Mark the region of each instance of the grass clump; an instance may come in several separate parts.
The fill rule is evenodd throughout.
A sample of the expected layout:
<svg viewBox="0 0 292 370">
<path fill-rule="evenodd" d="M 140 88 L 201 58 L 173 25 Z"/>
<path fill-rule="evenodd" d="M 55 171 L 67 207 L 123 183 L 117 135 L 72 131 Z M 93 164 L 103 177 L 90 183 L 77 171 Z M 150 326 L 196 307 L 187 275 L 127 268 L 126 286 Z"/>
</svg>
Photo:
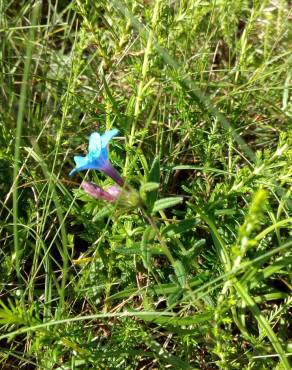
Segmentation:
<svg viewBox="0 0 292 370">
<path fill-rule="evenodd" d="M 291 40 L 291 10 L 287 1 L 165 1 L 107 0 L 102 2 L 57 1 L 1 3 L 1 77 L 0 138 L 1 142 L 0 201 L 1 265 L 0 284 L 0 322 L 1 368 L 78 369 L 104 368 L 147 369 L 289 369 L 291 356 L 289 313 L 291 309 L 291 182 L 292 171 Z M 74 168 L 73 156 L 86 153 L 89 135 L 96 130 L 102 133 L 113 128 L 119 129 L 119 137 L 110 143 L 111 162 L 125 180 L 123 201 L 107 203 L 89 196 L 81 188 L 82 179 L 92 180 L 105 190 L 114 182 L 97 171 L 83 172 L 70 179 L 67 174 Z"/>
</svg>

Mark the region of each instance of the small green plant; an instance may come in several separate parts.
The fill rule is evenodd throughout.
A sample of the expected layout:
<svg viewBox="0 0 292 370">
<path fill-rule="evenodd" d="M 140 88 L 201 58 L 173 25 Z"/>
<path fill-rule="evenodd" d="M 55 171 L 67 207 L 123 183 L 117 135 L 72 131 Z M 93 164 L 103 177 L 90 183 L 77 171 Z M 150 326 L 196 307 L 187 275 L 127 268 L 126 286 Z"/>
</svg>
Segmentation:
<svg viewBox="0 0 292 370">
<path fill-rule="evenodd" d="M 292 182 L 291 27 L 291 10 L 287 1 L 240 1 L 162 0 L 48 1 L 0 2 L 1 65 L 0 114 L 0 264 L 0 367 L 42 369 L 241 369 L 291 369 L 290 323 L 291 301 L 291 186 Z"/>
</svg>

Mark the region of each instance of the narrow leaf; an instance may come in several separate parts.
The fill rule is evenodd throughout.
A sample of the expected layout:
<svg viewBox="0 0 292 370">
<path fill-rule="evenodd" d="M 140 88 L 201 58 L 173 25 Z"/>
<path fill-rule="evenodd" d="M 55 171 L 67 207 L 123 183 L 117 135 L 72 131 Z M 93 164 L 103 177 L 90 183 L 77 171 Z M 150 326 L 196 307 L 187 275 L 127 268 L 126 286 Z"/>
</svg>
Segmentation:
<svg viewBox="0 0 292 370">
<path fill-rule="evenodd" d="M 158 183 L 159 185 L 160 179 L 160 164 L 159 159 L 160 158 L 156 157 L 153 162 L 149 172 L 148 179 L 147 178 L 148 183 Z M 146 202 L 147 206 L 151 209 L 154 203 L 157 198 L 158 192 L 158 186 L 157 188 L 153 188 L 153 189 L 148 191 L 146 195 Z"/>
<path fill-rule="evenodd" d="M 172 207 L 180 203 L 182 203 L 183 199 L 183 197 L 168 197 L 159 200 L 155 202 L 153 207 L 152 212 L 153 213 L 157 212 L 157 211 Z"/>
<path fill-rule="evenodd" d="M 186 272 L 184 267 L 180 260 L 176 260 L 173 265 L 175 272 L 177 278 L 179 283 L 183 289 L 186 285 Z"/>
</svg>

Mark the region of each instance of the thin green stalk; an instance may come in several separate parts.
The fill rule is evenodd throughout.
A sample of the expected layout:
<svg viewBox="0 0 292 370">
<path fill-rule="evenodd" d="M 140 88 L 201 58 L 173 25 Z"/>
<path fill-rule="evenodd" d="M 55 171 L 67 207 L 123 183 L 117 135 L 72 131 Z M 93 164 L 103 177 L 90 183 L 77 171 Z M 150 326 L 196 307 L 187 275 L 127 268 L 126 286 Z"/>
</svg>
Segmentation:
<svg viewBox="0 0 292 370">
<path fill-rule="evenodd" d="M 173 266 L 175 265 L 175 261 L 167 245 L 163 239 L 157 226 L 155 222 L 152 217 L 147 214 L 145 210 L 141 207 L 141 210 L 144 217 L 146 218 L 153 228 L 155 230 L 158 241 L 159 240 L 161 249 L 165 255 L 169 260 Z"/>
<path fill-rule="evenodd" d="M 174 317 L 175 314 L 168 312 L 146 311 L 142 311 L 130 312 L 124 311 L 126 312 L 108 313 L 89 315 L 78 316 L 57 320 L 53 320 L 43 323 L 35 325 L 23 327 L 11 332 L 4 334 L 0 336 L 0 340 L 7 338 L 12 338 L 18 335 L 25 333 L 35 332 L 45 330 L 50 327 L 56 327 L 59 325 L 67 325 L 74 322 L 79 322 L 96 320 L 103 319 L 117 318 L 130 317 L 137 317 L 143 319 L 143 317 L 162 317 L 160 316 Z"/>
<path fill-rule="evenodd" d="M 64 307 L 65 301 L 65 292 L 67 280 L 68 272 L 68 268 L 69 258 L 67 246 L 68 244 L 67 237 L 67 233 L 65 223 L 66 216 L 64 216 L 62 208 L 57 194 L 55 185 L 54 178 L 48 169 L 46 164 L 41 155 L 38 145 L 35 142 L 33 157 L 37 160 L 41 167 L 45 177 L 47 178 L 49 186 L 48 187 L 48 193 L 55 205 L 56 213 L 59 221 L 60 227 L 60 231 L 62 244 L 62 248 L 59 248 L 59 251 L 62 257 L 63 264 L 62 269 L 62 278 L 60 292 L 60 305 L 61 311 Z M 50 270 L 50 264 L 46 264 L 47 274 Z M 56 234 L 56 236 L 59 235 L 59 229 Z M 49 259 L 49 255 L 47 258 Z M 48 288 L 48 286 L 45 287 Z"/>
<path fill-rule="evenodd" d="M 134 118 L 131 129 L 131 133 L 130 133 L 128 145 L 131 150 L 134 140 L 136 128 L 137 123 L 140 112 L 140 105 L 145 87 L 145 81 L 149 67 L 149 59 L 152 49 L 153 42 L 154 36 L 154 31 L 156 27 L 159 15 L 159 11 L 161 0 L 156 0 L 152 18 L 151 28 L 148 34 L 147 44 L 145 49 L 141 75 L 136 98 L 134 112 Z M 125 172 L 126 174 L 129 164 L 129 156 L 127 156 L 125 166 Z"/>
<path fill-rule="evenodd" d="M 36 30 L 35 26 L 37 25 L 40 11 L 41 3 L 37 2 L 33 8 L 32 13 L 32 19 L 31 24 L 32 26 L 29 31 L 29 37 L 27 41 L 26 55 L 25 57 L 23 77 L 21 87 L 17 120 L 15 140 L 14 165 L 13 172 L 13 233 L 15 254 L 14 255 L 17 276 L 19 281 L 21 281 L 21 273 L 20 269 L 21 259 L 21 251 L 19 243 L 18 214 L 18 185 L 20 165 L 20 149 L 21 139 L 24 117 L 26 109 L 28 91 L 31 65 Z"/>
<path fill-rule="evenodd" d="M 140 104 L 142 97 L 143 89 L 146 76 L 148 71 L 149 65 L 149 57 L 151 53 L 152 49 L 153 39 L 153 31 L 156 27 L 157 22 L 159 13 L 159 8 L 161 0 L 157 0 L 155 4 L 152 20 L 151 28 L 149 32 L 148 37 L 147 44 L 145 50 L 143 63 L 142 67 L 142 71 L 141 78 L 139 83 L 137 95 L 135 104 L 134 115 L 137 118 L 140 112 Z M 135 125 L 133 125 L 131 131 L 131 135 L 129 140 L 130 144 L 133 139 L 133 135 L 132 135 L 135 131 Z M 136 124 L 136 120 L 134 123 Z"/>
<path fill-rule="evenodd" d="M 233 281 L 233 285 L 240 296 L 254 316 L 258 322 L 258 323 L 261 328 L 265 333 L 269 339 L 274 348 L 279 355 L 283 368 L 287 370 L 291 369 L 288 359 L 276 335 L 270 325 L 268 321 L 262 314 L 259 308 L 251 297 L 240 283 L 239 281 L 234 278 Z"/>
</svg>

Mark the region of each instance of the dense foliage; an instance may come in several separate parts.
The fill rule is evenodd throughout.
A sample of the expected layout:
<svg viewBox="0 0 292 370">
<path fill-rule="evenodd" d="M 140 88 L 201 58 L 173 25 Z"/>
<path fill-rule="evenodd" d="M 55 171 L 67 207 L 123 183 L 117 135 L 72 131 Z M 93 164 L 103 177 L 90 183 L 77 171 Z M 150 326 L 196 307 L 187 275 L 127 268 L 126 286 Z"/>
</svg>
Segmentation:
<svg viewBox="0 0 292 370">
<path fill-rule="evenodd" d="M 134 0 L 12 1 L 2 0 L 0 10 L 1 61 L 0 152 L 0 232 L 1 238 L 0 261 L 0 364 L 3 369 L 23 368 L 28 369 L 289 369 L 292 351 L 291 340 L 291 293 L 292 155 L 292 49 L 291 2 L 287 0 Z M 67 175 L 74 167 L 73 156 L 87 154 L 89 135 L 95 131 L 102 133 L 113 128 L 119 129 L 118 137 L 112 140 L 109 148 L 111 162 L 123 177 L 132 195 L 127 200 L 108 203 L 92 197 L 81 188 L 82 178 L 106 188 L 114 182 L 99 171 L 80 172 L 71 178 Z"/>
</svg>

